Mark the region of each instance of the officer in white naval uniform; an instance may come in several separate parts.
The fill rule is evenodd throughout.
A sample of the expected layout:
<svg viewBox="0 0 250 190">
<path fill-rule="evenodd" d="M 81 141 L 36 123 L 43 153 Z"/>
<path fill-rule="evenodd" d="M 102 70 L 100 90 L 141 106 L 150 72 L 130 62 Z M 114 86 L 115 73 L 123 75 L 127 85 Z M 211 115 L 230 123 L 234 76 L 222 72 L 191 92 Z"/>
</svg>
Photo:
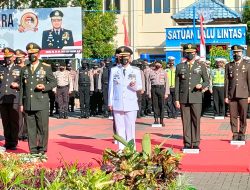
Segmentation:
<svg viewBox="0 0 250 190">
<path fill-rule="evenodd" d="M 137 111 L 139 110 L 137 99 L 137 95 L 136 91 L 141 90 L 142 86 L 141 74 L 139 68 L 130 65 L 131 61 L 131 56 L 133 53 L 131 49 L 125 46 L 120 46 L 116 51 L 119 55 L 119 61 L 121 64 L 112 68 L 110 73 L 109 84 L 109 94 L 108 105 L 110 110 L 113 110 L 114 118 L 116 125 L 117 134 L 122 137 L 128 142 L 133 139 L 135 140 L 135 123 L 137 115 Z M 123 144 L 118 142 L 119 149 L 121 150 L 125 147 Z"/>
</svg>

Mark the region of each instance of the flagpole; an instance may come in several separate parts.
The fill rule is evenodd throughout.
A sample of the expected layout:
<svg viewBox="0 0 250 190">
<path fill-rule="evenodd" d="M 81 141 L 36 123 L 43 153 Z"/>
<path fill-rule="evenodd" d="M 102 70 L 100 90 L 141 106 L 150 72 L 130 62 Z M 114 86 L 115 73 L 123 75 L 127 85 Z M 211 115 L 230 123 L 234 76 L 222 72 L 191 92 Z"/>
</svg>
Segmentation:
<svg viewBox="0 0 250 190">
<path fill-rule="evenodd" d="M 193 43 L 196 44 L 196 27 L 195 22 L 196 24 L 195 17 L 195 6 L 193 6 Z"/>
</svg>

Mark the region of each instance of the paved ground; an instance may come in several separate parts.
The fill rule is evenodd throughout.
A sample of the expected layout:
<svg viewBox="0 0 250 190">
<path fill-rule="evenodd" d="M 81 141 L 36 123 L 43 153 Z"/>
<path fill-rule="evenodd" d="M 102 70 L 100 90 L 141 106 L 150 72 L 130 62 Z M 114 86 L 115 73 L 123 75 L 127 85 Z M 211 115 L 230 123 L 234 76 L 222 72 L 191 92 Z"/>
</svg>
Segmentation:
<svg viewBox="0 0 250 190">
<path fill-rule="evenodd" d="M 61 138 L 78 138 L 105 139 L 110 139 L 110 134 L 98 131 L 98 126 L 96 126 L 96 121 L 103 120 L 102 125 L 106 131 L 110 132 L 112 128 L 111 122 L 106 119 L 103 119 L 100 117 L 96 118 L 91 118 L 88 120 L 83 120 L 76 119 L 70 120 L 58 120 L 54 118 L 51 118 L 50 127 L 50 137 Z M 215 190 L 219 189 L 242 190 L 250 189 L 250 173 L 185 173 L 190 179 L 192 184 L 199 190 Z M 167 137 L 171 139 L 182 139 L 182 132 L 181 119 L 165 119 L 166 127 L 164 128 L 154 128 L 150 127 L 153 121 L 153 117 L 147 117 L 145 118 L 141 118 L 137 120 L 136 135 L 140 139 L 145 132 L 150 132 L 152 139 L 163 139 Z M 215 120 L 208 116 L 202 118 L 201 123 L 201 140 L 215 139 L 226 140 L 230 140 L 232 135 L 230 129 L 229 118 L 225 118 L 225 120 Z M 86 131 L 86 135 L 78 136 L 73 136 L 73 132 L 72 134 L 68 127 L 69 125 L 74 126 L 76 131 Z M 70 114 L 71 118 L 75 118 L 79 116 L 79 112 L 75 112 Z M 3 140 L 2 131 L 2 127 L 0 123 L 0 140 Z M 250 137 L 248 130 L 247 131 L 247 139 L 249 139 Z M 80 120 L 83 124 L 78 124 Z M 248 124 L 250 124 L 250 120 L 248 120 Z M 63 130 L 66 133 L 62 133 Z"/>
<path fill-rule="evenodd" d="M 199 190 L 249 190 L 250 188 L 250 174 L 248 173 L 185 173 L 186 177 L 187 175 L 190 180 L 190 183 Z"/>
</svg>

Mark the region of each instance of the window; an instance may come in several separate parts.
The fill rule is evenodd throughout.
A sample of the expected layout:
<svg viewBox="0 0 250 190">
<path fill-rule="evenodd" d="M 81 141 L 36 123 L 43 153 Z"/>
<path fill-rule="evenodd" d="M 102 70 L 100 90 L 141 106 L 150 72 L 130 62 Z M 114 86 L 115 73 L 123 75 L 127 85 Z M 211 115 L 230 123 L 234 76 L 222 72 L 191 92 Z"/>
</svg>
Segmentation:
<svg viewBox="0 0 250 190">
<path fill-rule="evenodd" d="M 119 15 L 120 13 L 120 0 L 105 0 L 104 5 L 104 9 L 105 11 L 116 10 Z"/>
<path fill-rule="evenodd" d="M 220 2 L 224 4 L 224 0 L 219 0 Z"/>
<path fill-rule="evenodd" d="M 152 13 L 152 0 L 145 0 L 145 12 L 146 14 L 151 13 Z"/>
<path fill-rule="evenodd" d="M 114 7 L 116 11 L 117 9 L 117 13 L 120 14 L 120 0 L 114 0 Z"/>
<path fill-rule="evenodd" d="M 111 10 L 111 0 L 105 0 L 105 10 Z"/>
<path fill-rule="evenodd" d="M 161 13 L 161 0 L 154 0 L 154 13 Z"/>
<path fill-rule="evenodd" d="M 170 0 L 163 0 L 163 12 L 166 13 L 170 13 Z"/>
</svg>

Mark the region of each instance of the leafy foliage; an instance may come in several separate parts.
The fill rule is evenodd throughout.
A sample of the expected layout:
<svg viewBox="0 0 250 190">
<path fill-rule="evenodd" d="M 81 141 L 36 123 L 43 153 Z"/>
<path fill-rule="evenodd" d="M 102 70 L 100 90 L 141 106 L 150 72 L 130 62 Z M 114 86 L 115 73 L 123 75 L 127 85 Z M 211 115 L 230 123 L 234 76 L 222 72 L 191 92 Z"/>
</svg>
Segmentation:
<svg viewBox="0 0 250 190">
<path fill-rule="evenodd" d="M 154 147 L 152 152 L 148 149 L 151 145 L 150 134 L 145 134 L 142 141 L 143 152 L 137 152 L 135 149 L 133 140 L 127 143 L 120 137 L 114 134 L 114 138 L 126 146 L 123 150 L 117 152 L 110 149 L 106 149 L 103 155 L 103 160 L 101 164 L 101 169 L 109 174 L 113 174 L 113 180 L 117 182 L 123 182 L 125 186 L 129 189 L 136 189 L 140 190 L 151 189 L 173 189 L 172 187 L 176 188 L 181 185 L 185 186 L 188 190 L 188 186 L 186 186 L 181 183 L 177 183 L 176 180 L 177 176 L 179 176 L 178 169 L 182 155 L 174 153 L 172 149 L 166 149 L 162 147 L 163 143 Z"/>
<path fill-rule="evenodd" d="M 163 148 L 164 142 L 154 147 L 152 151 L 149 149 L 151 146 L 150 134 L 145 134 L 142 141 L 143 147 L 143 151 L 138 153 L 135 149 L 134 141 L 127 142 L 119 136 L 115 136 L 115 138 L 126 145 L 125 149 L 121 151 L 114 151 L 110 149 L 106 149 L 103 155 L 103 160 L 99 162 L 102 168 L 93 169 L 91 164 L 67 163 L 62 159 L 61 162 L 62 166 L 54 169 L 44 168 L 42 163 L 43 159 L 42 157 L 34 160 L 32 156 L 28 154 L 0 153 L 0 189 L 7 190 L 11 189 L 16 190 L 33 190 L 37 189 L 44 190 L 101 190 L 143 190 L 147 189 L 188 190 L 195 190 L 188 182 L 186 178 L 178 173 L 179 162 L 182 156 L 183 155 L 174 153 L 172 149 Z"/>
<path fill-rule="evenodd" d="M 246 40 L 247 44 L 250 44 L 250 0 L 246 0 L 245 3 L 242 16 L 242 22 L 246 24 L 247 24 L 247 28 L 249 29 L 247 29 Z"/>
<path fill-rule="evenodd" d="M 229 62 L 230 58 L 230 52 L 229 50 L 225 50 L 220 46 L 212 46 L 209 53 L 210 53 L 210 57 L 211 65 L 212 68 L 215 67 L 215 59 L 218 58 L 218 57 L 227 59 Z"/>
</svg>

